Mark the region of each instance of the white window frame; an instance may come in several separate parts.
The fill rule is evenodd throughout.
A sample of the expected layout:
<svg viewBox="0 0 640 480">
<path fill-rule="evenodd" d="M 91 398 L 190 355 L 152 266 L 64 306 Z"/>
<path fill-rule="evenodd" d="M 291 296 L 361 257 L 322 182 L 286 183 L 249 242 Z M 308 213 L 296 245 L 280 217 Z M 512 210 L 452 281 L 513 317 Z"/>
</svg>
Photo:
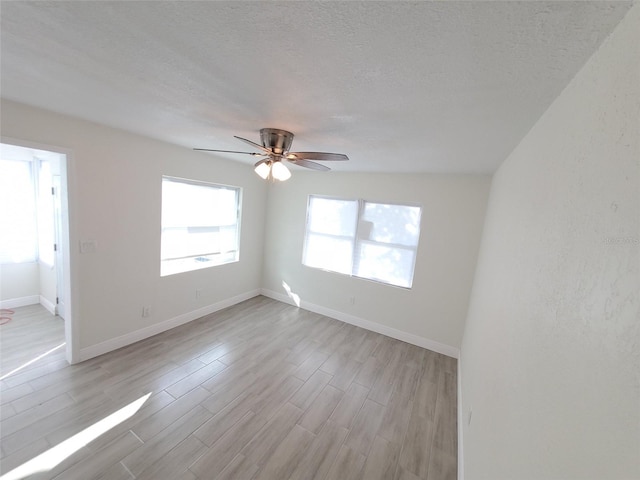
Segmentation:
<svg viewBox="0 0 640 480">
<path fill-rule="evenodd" d="M 408 289 L 412 288 L 418 251 L 421 228 L 422 206 L 415 203 L 386 202 L 360 199 L 346 198 L 318 195 L 309 195 L 308 197 L 302 260 L 302 264 L 308 267 L 346 275 L 400 288 Z M 415 246 L 377 241 L 366 237 L 363 228 L 364 224 L 363 220 L 366 204 L 372 204 L 407 207 L 419 209 L 418 226 L 418 240 Z M 364 276 L 357 273 L 359 265 L 355 264 L 360 258 L 357 253 L 361 245 L 367 244 L 380 246 L 386 248 L 408 251 L 412 253 L 413 259 L 408 280 L 408 285 L 400 285 L 383 279 L 370 276 Z M 309 219 L 311 203 L 313 198 L 319 198 L 347 202 L 357 202 L 357 212 L 353 236 L 341 235 L 336 235 L 320 232 L 314 232 L 310 230 L 310 223 Z M 351 241 L 351 263 L 348 268 L 349 272 L 336 270 L 324 267 L 319 267 L 307 264 L 307 249 L 309 233 L 338 239 Z"/>
<path fill-rule="evenodd" d="M 231 190 L 236 192 L 235 237 L 235 243 L 232 249 L 223 251 L 217 251 L 213 249 L 204 249 L 196 253 L 184 255 L 165 257 L 163 246 L 164 236 L 169 230 L 198 230 L 203 231 L 219 229 L 230 225 L 220 225 L 181 227 L 165 226 L 163 218 L 161 216 L 161 277 L 189 271 L 198 270 L 238 262 L 240 257 L 241 222 L 242 200 L 242 188 L 240 187 L 219 184 L 171 176 L 162 175 L 162 188 L 164 189 L 165 182 L 173 182 L 185 185 L 191 185 L 199 187 L 206 187 L 214 189 Z M 164 216 L 164 204 L 162 210 Z"/>
</svg>

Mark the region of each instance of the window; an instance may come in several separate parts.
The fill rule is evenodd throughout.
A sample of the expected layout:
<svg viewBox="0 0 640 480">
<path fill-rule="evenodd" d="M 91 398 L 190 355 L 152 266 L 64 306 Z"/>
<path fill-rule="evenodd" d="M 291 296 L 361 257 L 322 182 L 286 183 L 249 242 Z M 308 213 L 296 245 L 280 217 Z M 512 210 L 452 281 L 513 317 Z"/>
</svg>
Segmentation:
<svg viewBox="0 0 640 480">
<path fill-rule="evenodd" d="M 307 213 L 307 222 L 303 255 L 303 264 L 307 266 L 359 277 L 411 289 L 420 230 L 421 207 L 415 206 L 377 203 L 363 200 L 351 200 L 331 198 L 312 195 L 309 199 Z"/>
<path fill-rule="evenodd" d="M 240 212 L 241 192 L 240 188 L 169 177 L 163 177 L 162 182 L 161 257 L 161 276 L 235 262 L 239 260 Z"/>
<path fill-rule="evenodd" d="M 11 160 L 1 159 L 0 164 L 0 232 L 0 263 L 23 263 L 36 261 L 37 255 L 37 229 L 34 181 L 32 174 L 32 161 Z"/>
</svg>

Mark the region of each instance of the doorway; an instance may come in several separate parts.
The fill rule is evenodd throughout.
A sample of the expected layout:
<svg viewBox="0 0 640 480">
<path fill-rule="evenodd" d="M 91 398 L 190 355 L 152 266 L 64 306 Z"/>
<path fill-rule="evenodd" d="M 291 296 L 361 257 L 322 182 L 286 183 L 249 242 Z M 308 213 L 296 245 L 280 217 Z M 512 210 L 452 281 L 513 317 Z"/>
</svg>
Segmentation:
<svg viewBox="0 0 640 480">
<path fill-rule="evenodd" d="M 0 307 L 10 312 L 10 317 L 15 315 L 14 331 L 19 321 L 26 335 L 20 337 L 25 344 L 39 343 L 43 346 L 52 342 L 59 343 L 57 338 L 51 338 L 49 342 L 43 341 L 43 329 L 35 320 L 30 324 L 24 319 L 36 316 L 40 319 L 49 317 L 52 322 L 59 322 L 60 328 L 52 329 L 63 340 L 54 351 L 61 352 L 69 363 L 74 363 L 73 343 L 70 294 L 71 290 L 67 174 L 69 154 L 63 149 L 3 138 L 0 144 L 0 160 L 3 171 L 2 201 L 6 206 L 0 214 L 0 228 L 3 232 L 0 241 Z M 36 353 L 38 349 L 22 348 L 16 351 Z M 19 363 L 17 358 L 13 358 L 11 363 Z"/>
</svg>

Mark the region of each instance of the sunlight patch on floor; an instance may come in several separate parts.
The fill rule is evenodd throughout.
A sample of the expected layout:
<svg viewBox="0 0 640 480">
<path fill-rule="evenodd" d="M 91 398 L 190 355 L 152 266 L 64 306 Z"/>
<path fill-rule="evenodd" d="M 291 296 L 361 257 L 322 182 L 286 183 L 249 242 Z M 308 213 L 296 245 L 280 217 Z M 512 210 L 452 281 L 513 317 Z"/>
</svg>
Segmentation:
<svg viewBox="0 0 640 480">
<path fill-rule="evenodd" d="M 59 345 L 40 355 L 18 367 L 4 375 L 0 379 L 0 381 L 16 373 L 34 363 L 66 345 L 66 342 Z"/>
<path fill-rule="evenodd" d="M 37 473 L 49 471 L 79 450 L 103 434 L 134 415 L 142 406 L 150 396 L 151 392 L 90 426 L 73 436 L 39 455 L 4 475 L 0 479 L 1 480 L 17 480 L 22 479 Z"/>
</svg>

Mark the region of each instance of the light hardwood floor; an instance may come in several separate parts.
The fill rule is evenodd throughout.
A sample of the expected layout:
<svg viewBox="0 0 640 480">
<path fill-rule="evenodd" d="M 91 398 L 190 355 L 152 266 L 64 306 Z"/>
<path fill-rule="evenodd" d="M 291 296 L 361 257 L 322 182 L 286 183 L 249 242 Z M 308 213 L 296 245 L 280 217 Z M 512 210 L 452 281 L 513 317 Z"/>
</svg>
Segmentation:
<svg viewBox="0 0 640 480">
<path fill-rule="evenodd" d="M 83 479 L 227 479 L 242 480 L 331 479 L 448 480 L 457 477 L 456 363 L 454 359 L 260 296 L 117 351 L 73 366 L 66 365 L 62 348 L 1 381 L 0 472 L 7 473 L 92 427 L 105 424 L 101 421 L 136 401 L 142 404 L 137 411 L 54 466 L 28 478 Z M 20 350 L 30 350 L 25 330 L 20 331 L 16 318 L 30 315 L 17 309 L 14 319 L 14 339 L 6 325 L 1 327 L 3 373 L 15 369 Z M 38 354 L 52 347 L 36 339 Z"/>
<path fill-rule="evenodd" d="M 65 355 L 64 322 L 60 317 L 51 314 L 40 304 L 11 309 L 16 313 L 7 316 L 11 318 L 9 322 L 0 326 L 0 378 L 42 354 L 59 347 L 48 355 L 47 362 L 51 362 L 52 358 L 64 361 Z M 66 365 L 65 361 L 59 365 Z"/>
</svg>

